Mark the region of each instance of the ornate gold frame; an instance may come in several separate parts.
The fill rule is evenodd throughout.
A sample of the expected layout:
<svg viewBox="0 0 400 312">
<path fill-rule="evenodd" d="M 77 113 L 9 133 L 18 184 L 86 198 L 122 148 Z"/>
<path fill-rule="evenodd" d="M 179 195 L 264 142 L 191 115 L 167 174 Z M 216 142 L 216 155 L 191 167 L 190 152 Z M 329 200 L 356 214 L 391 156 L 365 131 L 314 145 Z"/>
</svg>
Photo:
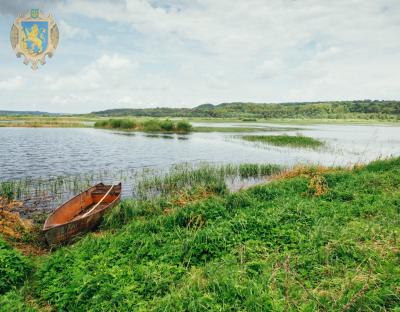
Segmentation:
<svg viewBox="0 0 400 312">
<path fill-rule="evenodd" d="M 52 15 L 50 14 L 46 17 L 39 11 L 35 10 L 35 16 L 32 9 L 32 13 L 28 12 L 23 15 L 19 15 L 15 20 L 11 30 L 10 37 L 11 44 L 18 58 L 24 55 L 24 59 L 23 64 L 28 65 L 30 61 L 32 63 L 31 68 L 35 71 L 38 67 L 38 63 L 44 65 L 46 62 L 46 55 L 52 57 L 57 46 L 59 41 L 59 32 L 58 27 Z M 41 53 L 37 55 L 32 55 L 23 50 L 20 44 L 20 38 L 22 30 L 21 23 L 24 21 L 44 21 L 48 22 L 48 27 L 49 31 L 48 38 L 48 42 L 46 50 Z"/>
</svg>

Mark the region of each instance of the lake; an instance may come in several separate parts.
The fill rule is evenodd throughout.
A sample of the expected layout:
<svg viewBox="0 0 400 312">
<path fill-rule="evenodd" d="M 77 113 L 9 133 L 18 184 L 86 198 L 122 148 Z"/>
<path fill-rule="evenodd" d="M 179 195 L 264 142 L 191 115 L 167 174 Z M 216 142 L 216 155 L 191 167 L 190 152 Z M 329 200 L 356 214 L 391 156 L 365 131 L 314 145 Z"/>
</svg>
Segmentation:
<svg viewBox="0 0 400 312">
<path fill-rule="evenodd" d="M 251 134 L 301 134 L 322 140 L 326 143 L 326 147 L 315 150 L 281 147 L 243 141 L 240 137 L 242 133 L 194 133 L 186 135 L 169 134 L 165 135 L 126 132 L 87 128 L 0 128 L 0 181 L 24 179 L 28 177 L 35 179 L 46 179 L 58 176 L 70 176 L 97 173 L 93 181 L 108 181 L 119 180 L 126 172 L 133 172 L 146 168 L 164 169 L 179 163 L 197 164 L 206 162 L 216 164 L 230 163 L 234 164 L 247 163 L 273 163 L 288 166 L 300 163 L 343 166 L 371 161 L 379 157 L 400 155 L 400 126 L 372 125 L 284 125 L 253 123 L 206 124 L 194 123 L 195 126 L 265 127 L 274 127 L 276 130 L 265 132 L 251 132 Z M 131 194 L 130 181 L 125 181 L 125 195 Z"/>
<path fill-rule="evenodd" d="M 325 141 L 327 147 L 318 150 L 298 149 L 246 142 L 240 139 L 240 133 L 194 133 L 187 135 L 162 135 L 124 132 L 87 128 L 0 128 L 0 180 L 10 180 L 29 176 L 34 178 L 78 174 L 106 169 L 111 170 L 123 170 L 147 167 L 165 168 L 181 162 L 197 163 L 201 162 L 224 163 L 274 163 L 286 165 L 292 165 L 296 163 L 317 163 L 325 165 L 346 165 L 365 162 L 381 157 L 400 155 L 400 126 L 352 125 L 292 125 L 303 130 L 256 132 L 271 134 L 285 133 L 295 135 L 299 133 Z M 287 125 L 263 124 L 214 124 L 207 123 L 206 126 L 238 126 L 247 127 L 251 126 L 288 127 Z"/>
</svg>

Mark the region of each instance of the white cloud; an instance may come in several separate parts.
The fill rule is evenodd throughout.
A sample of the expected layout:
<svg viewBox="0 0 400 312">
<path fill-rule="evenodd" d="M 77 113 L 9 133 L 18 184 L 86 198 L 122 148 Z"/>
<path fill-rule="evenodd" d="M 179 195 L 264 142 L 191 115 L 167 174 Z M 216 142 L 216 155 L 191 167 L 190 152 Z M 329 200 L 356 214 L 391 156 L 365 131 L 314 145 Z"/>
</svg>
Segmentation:
<svg viewBox="0 0 400 312">
<path fill-rule="evenodd" d="M 66 36 L 68 38 L 76 38 L 74 39 L 81 38 L 89 38 L 90 34 L 90 33 L 87 29 L 76 27 L 68 23 L 64 20 L 61 20 L 60 23 L 60 28 L 61 34 Z"/>
<path fill-rule="evenodd" d="M 133 103 L 134 103 L 135 99 L 133 97 L 129 96 L 125 96 L 117 100 L 117 103 L 121 105 L 129 105 Z"/>
<path fill-rule="evenodd" d="M 0 90 L 10 91 L 12 90 L 16 90 L 22 87 L 23 85 L 23 80 L 21 76 L 17 76 L 15 77 L 0 81 Z"/>
<path fill-rule="evenodd" d="M 96 36 L 97 39 L 101 44 L 106 45 L 110 43 L 112 39 L 112 37 L 108 35 L 107 35 L 100 34 Z"/>
<path fill-rule="evenodd" d="M 97 67 L 102 70 L 106 69 L 107 70 L 113 70 L 130 69 L 137 67 L 137 63 L 133 62 L 127 58 L 117 54 L 109 55 L 106 54 L 99 58 L 96 62 L 94 66 Z"/>
<path fill-rule="evenodd" d="M 120 84 L 120 80 L 124 72 L 125 73 L 132 74 L 139 64 L 136 63 L 123 56 L 116 54 L 111 55 L 105 54 L 87 66 L 77 72 L 59 77 L 47 77 L 47 82 L 48 80 L 50 90 L 67 92 L 68 91 L 81 91 L 83 92 L 93 90 L 100 90 L 104 92 L 107 88 L 111 88 Z"/>
<path fill-rule="evenodd" d="M 284 64 L 283 60 L 279 59 L 272 59 L 270 60 L 266 60 L 260 64 L 260 65 L 257 69 L 257 71 L 261 78 L 269 79 L 271 78 L 275 78 L 283 73 L 284 69 Z"/>
<path fill-rule="evenodd" d="M 60 43 L 64 40 L 69 44 L 61 45 L 55 55 L 59 60 L 46 63 L 46 85 L 35 84 L 29 89 L 33 97 L 39 93 L 45 110 L 47 103 L 53 103 L 51 110 L 57 110 L 54 103 L 63 103 L 72 111 L 84 112 L 98 109 L 133 105 L 150 106 L 195 106 L 203 102 L 250 101 L 267 102 L 367 98 L 400 98 L 400 90 L 397 85 L 400 78 L 400 46 L 400 2 L 396 0 L 338 0 L 332 1 L 308 0 L 200 0 L 177 0 L 165 2 L 156 0 L 64 0 L 53 6 L 54 13 L 60 17 Z M 85 22 L 85 29 L 73 25 L 73 21 L 80 21 L 79 26 Z M 18 94 L 11 99 L 16 103 L 22 101 Z"/>
</svg>

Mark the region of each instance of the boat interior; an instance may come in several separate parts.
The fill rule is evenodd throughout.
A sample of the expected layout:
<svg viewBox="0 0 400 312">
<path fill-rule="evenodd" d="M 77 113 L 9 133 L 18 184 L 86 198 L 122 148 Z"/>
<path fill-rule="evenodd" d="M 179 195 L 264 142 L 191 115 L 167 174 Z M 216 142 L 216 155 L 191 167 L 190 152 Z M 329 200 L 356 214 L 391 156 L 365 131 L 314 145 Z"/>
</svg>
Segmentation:
<svg viewBox="0 0 400 312">
<path fill-rule="evenodd" d="M 92 214 L 105 208 L 116 199 L 117 199 L 121 192 L 121 184 L 111 185 L 98 184 L 76 196 L 56 209 L 47 219 L 43 228 L 45 230 L 52 227 L 63 224 L 85 217 L 90 214 Z"/>
</svg>

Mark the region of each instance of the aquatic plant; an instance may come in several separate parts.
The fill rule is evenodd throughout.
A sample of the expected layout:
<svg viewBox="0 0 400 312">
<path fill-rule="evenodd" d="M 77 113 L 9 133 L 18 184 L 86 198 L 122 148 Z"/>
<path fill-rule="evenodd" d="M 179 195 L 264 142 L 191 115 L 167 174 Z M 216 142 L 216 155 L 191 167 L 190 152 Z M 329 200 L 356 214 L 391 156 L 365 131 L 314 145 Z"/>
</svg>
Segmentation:
<svg viewBox="0 0 400 312">
<path fill-rule="evenodd" d="M 123 184 L 123 197 L 130 196 L 149 199 L 155 196 L 164 195 L 179 189 L 189 189 L 196 186 L 219 185 L 220 189 L 226 187 L 225 183 L 227 179 L 258 177 L 265 177 L 280 172 L 282 168 L 276 165 L 266 164 L 228 165 L 213 165 L 205 163 L 195 164 L 177 164 L 169 169 L 146 168 L 118 170 L 101 170 L 70 176 L 59 176 L 47 178 L 27 178 L 11 181 L 0 182 L 0 190 L 10 199 L 23 201 L 24 209 L 20 209 L 21 215 L 29 217 L 38 213 L 49 212 L 62 202 L 86 189 L 94 184 L 102 182 L 109 183 L 120 180 Z"/>
<path fill-rule="evenodd" d="M 276 174 L 282 170 L 281 166 L 270 164 L 252 164 L 230 165 L 221 165 L 219 166 L 208 164 L 193 165 L 184 163 L 173 166 L 166 173 L 156 174 L 144 175 L 138 179 L 135 188 L 135 197 L 145 199 L 159 195 L 163 196 L 175 190 L 183 190 L 201 186 L 209 186 L 218 187 L 222 189 L 226 187 L 225 183 L 227 179 L 257 177 L 265 177 Z"/>
<path fill-rule="evenodd" d="M 94 127 L 98 128 L 119 129 L 142 131 L 149 132 L 186 133 L 191 132 L 192 128 L 191 124 L 186 121 L 180 121 L 176 122 L 169 119 L 164 120 L 156 119 L 137 120 L 133 119 L 110 119 L 106 120 L 102 120 L 95 122 Z"/>
<path fill-rule="evenodd" d="M 192 126 L 189 122 L 182 120 L 180 122 L 179 120 L 176 126 L 177 131 L 181 133 L 186 133 L 191 131 L 192 130 Z"/>
<path fill-rule="evenodd" d="M 167 132 L 172 132 L 174 130 L 175 126 L 175 125 L 172 120 L 167 119 L 163 121 L 161 121 L 160 126 L 161 129 Z M 178 129 L 178 126 L 177 127 Z"/>
<path fill-rule="evenodd" d="M 15 195 L 14 187 L 12 183 L 13 182 L 2 182 L 4 183 L 0 183 L 0 197 L 4 197 L 8 199 L 9 200 L 13 199 Z"/>
<path fill-rule="evenodd" d="M 247 135 L 242 137 L 242 139 L 247 141 L 254 142 L 266 143 L 278 146 L 300 147 L 311 148 L 317 148 L 325 144 L 321 141 L 314 138 L 299 135 L 295 136 L 283 135 Z"/>
</svg>

